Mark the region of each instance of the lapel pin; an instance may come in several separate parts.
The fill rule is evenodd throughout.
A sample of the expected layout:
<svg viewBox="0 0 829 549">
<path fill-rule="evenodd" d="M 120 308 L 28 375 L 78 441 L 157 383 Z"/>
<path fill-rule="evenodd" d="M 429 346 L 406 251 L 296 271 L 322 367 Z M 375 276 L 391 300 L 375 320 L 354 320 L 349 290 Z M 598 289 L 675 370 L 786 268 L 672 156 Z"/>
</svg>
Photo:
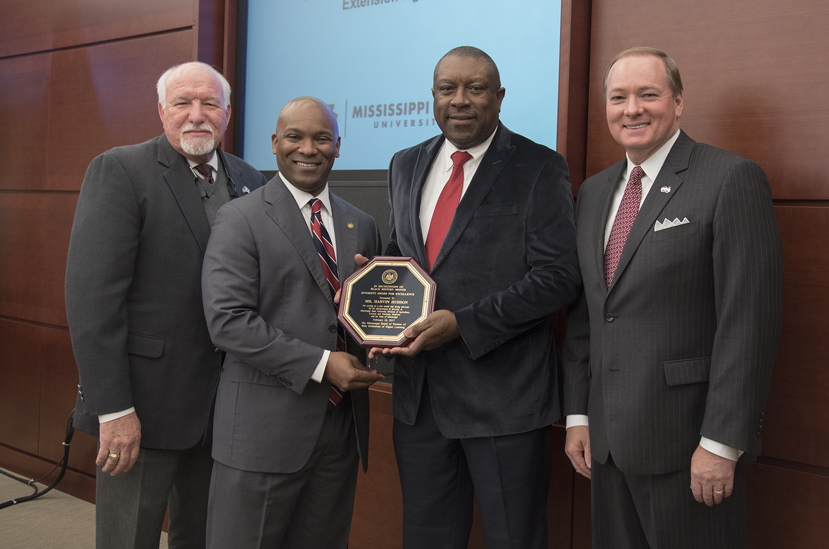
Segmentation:
<svg viewBox="0 0 829 549">
<path fill-rule="evenodd" d="M 354 228 L 354 224 L 352 222 L 348 222 L 350 223 L 347 223 L 347 227 L 348 229 L 352 229 Z"/>
<path fill-rule="evenodd" d="M 666 193 L 666 194 L 671 192 L 671 187 L 667 186 L 664 186 L 660 189 L 662 193 Z"/>
<path fill-rule="evenodd" d="M 249 194 L 250 192 L 249 188 L 247 186 L 243 186 L 242 190 L 243 194 Z"/>
</svg>

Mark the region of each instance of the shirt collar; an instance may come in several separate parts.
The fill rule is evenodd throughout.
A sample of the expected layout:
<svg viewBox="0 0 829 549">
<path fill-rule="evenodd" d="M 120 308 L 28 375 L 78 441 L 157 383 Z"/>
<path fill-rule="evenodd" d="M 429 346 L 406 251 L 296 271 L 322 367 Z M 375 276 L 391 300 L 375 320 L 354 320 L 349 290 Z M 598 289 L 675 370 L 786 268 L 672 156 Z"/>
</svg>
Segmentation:
<svg viewBox="0 0 829 549">
<path fill-rule="evenodd" d="M 469 153 L 472 157 L 471 161 L 479 161 L 487 151 L 497 131 L 497 126 L 496 130 L 483 142 L 473 147 L 466 149 L 459 149 L 452 143 L 448 139 L 444 139 L 444 142 L 439 153 L 441 160 L 445 165 L 444 171 L 448 171 L 452 169 L 453 165 L 451 158 L 451 155 L 458 150 L 464 150 Z"/>
<path fill-rule="evenodd" d="M 679 130 L 670 138 L 648 158 L 639 165 L 646 175 L 651 181 L 655 181 L 671 149 L 679 136 L 680 132 Z M 629 179 L 631 171 L 635 166 L 627 155 L 627 166 L 623 177 L 626 182 Z"/>
<path fill-rule="evenodd" d="M 309 193 L 298 188 L 292 184 L 285 178 L 281 172 L 277 172 L 280 178 L 295 200 L 300 209 L 307 205 L 312 198 L 318 198 L 323 204 L 323 206 L 329 214 L 332 212 L 329 190 L 327 183 L 324 188 L 316 197 Z"/>
<path fill-rule="evenodd" d="M 214 172 L 218 174 L 219 164 L 218 158 L 218 154 L 214 153 L 206 164 L 210 165 L 213 168 Z M 196 166 L 202 164 L 185 157 L 192 170 Z"/>
</svg>

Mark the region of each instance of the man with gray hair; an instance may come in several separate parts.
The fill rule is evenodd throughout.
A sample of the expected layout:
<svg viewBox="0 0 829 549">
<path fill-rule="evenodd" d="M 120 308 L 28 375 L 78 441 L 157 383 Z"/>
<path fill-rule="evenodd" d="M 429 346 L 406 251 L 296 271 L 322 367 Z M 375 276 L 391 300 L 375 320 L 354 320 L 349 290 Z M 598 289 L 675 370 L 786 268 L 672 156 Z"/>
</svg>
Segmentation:
<svg viewBox="0 0 829 549">
<path fill-rule="evenodd" d="M 158 81 L 158 109 L 165 133 L 144 143 L 111 149 L 93 160 L 83 182 L 74 219 L 66 269 L 65 294 L 67 318 L 80 380 L 74 420 L 75 427 L 99 437 L 96 489 L 96 543 L 98 547 L 157 548 L 164 516 L 169 504 L 169 547 L 204 547 L 207 501 L 212 462 L 210 452 L 211 408 L 221 366 L 221 352 L 212 344 L 203 315 L 200 280 L 202 261 L 215 214 L 219 206 L 264 184 L 264 176 L 245 162 L 218 149 L 230 118 L 230 86 L 222 75 L 205 63 L 191 62 L 168 69 Z"/>
</svg>

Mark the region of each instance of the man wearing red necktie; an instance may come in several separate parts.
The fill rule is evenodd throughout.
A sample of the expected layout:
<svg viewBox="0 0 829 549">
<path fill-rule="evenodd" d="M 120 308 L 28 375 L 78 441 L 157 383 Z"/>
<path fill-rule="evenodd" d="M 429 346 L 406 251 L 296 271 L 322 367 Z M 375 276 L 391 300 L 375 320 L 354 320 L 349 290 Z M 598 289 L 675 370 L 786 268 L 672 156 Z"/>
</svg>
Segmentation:
<svg viewBox="0 0 829 549">
<path fill-rule="evenodd" d="M 782 291 L 782 249 L 768 180 L 758 164 L 736 154 L 696 142 L 679 128 L 684 104 L 682 82 L 676 63 L 662 51 L 639 46 L 618 54 L 608 65 L 604 82 L 607 122 L 613 138 L 626 149 L 626 158 L 586 180 L 577 193 L 578 253 L 585 289 L 568 317 L 564 354 L 564 409 L 568 421 L 566 452 L 577 471 L 591 480 L 593 546 L 599 548 L 739 548 L 745 545 L 745 491 L 743 463 L 759 452 L 762 418 L 781 329 Z"/>
<path fill-rule="evenodd" d="M 356 270 L 355 254 L 371 257 L 380 251 L 379 231 L 372 217 L 331 193 L 326 180 L 339 153 L 340 140 L 335 116 L 327 104 L 317 99 L 304 97 L 289 102 L 280 114 L 272 141 L 279 171 L 261 190 L 219 211 L 205 256 L 202 282 L 205 314 L 213 342 L 227 353 L 217 391 L 213 451 L 215 463 L 210 490 L 207 538 L 208 547 L 346 548 L 348 541 L 356 484 L 358 458 L 367 470 L 369 409 L 367 387 L 384 377 L 363 367 L 365 352 L 338 329 L 334 297 L 341 282 Z"/>
<path fill-rule="evenodd" d="M 452 49 L 438 62 L 434 75 L 434 114 L 443 134 L 393 156 L 388 174 L 392 232 L 386 255 L 413 256 L 437 282 L 435 312 L 408 331 L 413 340 L 408 346 L 384 351 L 405 362 L 406 374 L 394 376 L 394 441 L 404 500 L 404 548 L 466 548 L 471 527 L 473 499 L 477 502 L 487 547 L 547 547 L 546 504 L 551 468 L 551 424 L 559 418 L 556 350 L 551 315 L 576 298 L 580 281 L 575 253 L 573 201 L 566 163 L 561 155 L 508 130 L 498 119 L 504 92 L 496 65 L 486 53 L 470 46 Z"/>
</svg>

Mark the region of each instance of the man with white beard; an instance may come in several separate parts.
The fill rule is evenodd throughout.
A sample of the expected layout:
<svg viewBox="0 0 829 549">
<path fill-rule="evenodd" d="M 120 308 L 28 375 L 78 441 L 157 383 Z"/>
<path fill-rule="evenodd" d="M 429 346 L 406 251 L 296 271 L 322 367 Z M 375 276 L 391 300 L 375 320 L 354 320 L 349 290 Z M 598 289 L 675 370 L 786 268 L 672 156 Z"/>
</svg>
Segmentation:
<svg viewBox="0 0 829 549">
<path fill-rule="evenodd" d="M 169 547 L 204 547 L 207 501 L 212 466 L 210 436 L 212 403 L 221 365 L 221 352 L 212 344 L 203 314 L 200 279 L 203 255 L 216 211 L 222 205 L 265 184 L 263 175 L 240 159 L 218 149 L 230 118 L 230 85 L 220 73 L 205 63 L 193 62 L 169 68 L 157 82 L 158 110 L 165 133 L 142 144 L 113 148 L 94 159 L 87 170 L 78 201 L 68 253 L 65 292 L 68 323 L 80 379 L 74 418 L 75 427 L 99 437 L 96 489 L 96 547 L 158 548 L 162 523 L 169 504 Z"/>
</svg>

